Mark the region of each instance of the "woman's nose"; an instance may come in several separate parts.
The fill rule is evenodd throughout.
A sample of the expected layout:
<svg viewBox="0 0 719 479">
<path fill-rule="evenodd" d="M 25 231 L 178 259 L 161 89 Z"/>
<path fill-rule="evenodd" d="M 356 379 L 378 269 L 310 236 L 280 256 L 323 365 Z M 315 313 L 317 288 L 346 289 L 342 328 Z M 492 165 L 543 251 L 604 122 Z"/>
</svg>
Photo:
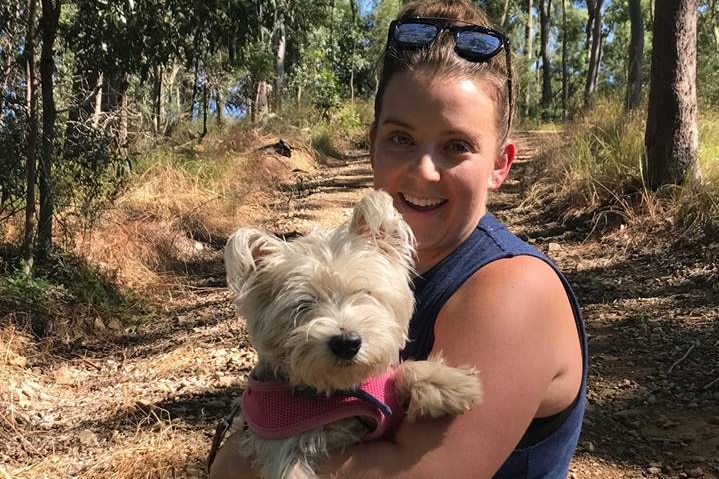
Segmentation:
<svg viewBox="0 0 719 479">
<path fill-rule="evenodd" d="M 436 157 L 432 152 L 423 152 L 417 160 L 414 170 L 416 175 L 425 181 L 438 181 L 440 178 L 440 174 Z"/>
</svg>

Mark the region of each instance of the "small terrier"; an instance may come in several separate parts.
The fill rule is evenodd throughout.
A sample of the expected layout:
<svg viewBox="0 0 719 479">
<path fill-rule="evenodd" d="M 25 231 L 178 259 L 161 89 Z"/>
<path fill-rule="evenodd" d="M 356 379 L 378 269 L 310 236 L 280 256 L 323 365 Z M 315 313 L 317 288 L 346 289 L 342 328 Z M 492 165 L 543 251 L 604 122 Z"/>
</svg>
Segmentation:
<svg viewBox="0 0 719 479">
<path fill-rule="evenodd" d="M 241 228 L 230 237 L 224 252 L 228 284 L 236 296 L 235 304 L 246 320 L 248 335 L 259 356 L 240 404 L 245 427 L 241 428 L 240 453 L 254 461 L 255 467 L 265 479 L 317 477 L 313 469 L 317 459 L 327 456 L 328 451 L 366 440 L 389 435 L 403 417 L 410 420 L 462 414 L 481 398 L 481 386 L 474 369 L 447 367 L 438 354 L 425 361 L 399 361 L 399 352 L 405 344 L 415 301 L 411 287 L 415 251 L 412 231 L 393 206 L 389 194 L 375 190 L 360 200 L 348 222 L 331 230 L 318 230 L 289 242 L 254 229 Z"/>
</svg>

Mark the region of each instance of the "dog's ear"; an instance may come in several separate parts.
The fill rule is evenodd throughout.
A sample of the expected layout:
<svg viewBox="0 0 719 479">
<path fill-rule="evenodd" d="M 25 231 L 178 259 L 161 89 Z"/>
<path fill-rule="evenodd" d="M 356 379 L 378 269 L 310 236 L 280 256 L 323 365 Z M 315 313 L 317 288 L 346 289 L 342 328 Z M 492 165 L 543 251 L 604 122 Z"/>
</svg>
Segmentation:
<svg viewBox="0 0 719 479">
<path fill-rule="evenodd" d="M 370 239 L 384 252 L 411 269 L 414 265 L 415 245 L 415 240 L 412 230 L 399 213 L 394 207 L 391 196 L 386 192 L 379 190 L 374 190 L 367 194 L 355 205 L 349 225 L 350 232 Z"/>
<path fill-rule="evenodd" d="M 247 282 L 260 264 L 263 257 L 280 247 L 282 243 L 280 239 L 274 236 L 252 228 L 241 228 L 231 235 L 227 242 L 224 253 L 228 287 L 238 294 L 247 287 Z"/>
</svg>

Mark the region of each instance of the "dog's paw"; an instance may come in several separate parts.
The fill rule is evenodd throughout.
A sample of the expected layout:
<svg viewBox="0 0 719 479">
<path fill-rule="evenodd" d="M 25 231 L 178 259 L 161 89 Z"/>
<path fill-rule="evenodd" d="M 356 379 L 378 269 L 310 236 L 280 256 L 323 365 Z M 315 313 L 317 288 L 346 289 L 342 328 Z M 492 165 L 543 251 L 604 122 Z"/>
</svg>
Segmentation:
<svg viewBox="0 0 719 479">
<path fill-rule="evenodd" d="M 469 367 L 452 367 L 445 365 L 441 357 L 437 354 L 426 361 L 405 361 L 398 367 L 396 375 L 396 383 L 399 394 L 408 404 L 406 414 L 408 420 L 412 421 L 422 418 L 434 418 L 449 415 L 459 415 L 469 410 L 473 403 L 481 401 L 482 390 L 477 371 Z"/>
</svg>

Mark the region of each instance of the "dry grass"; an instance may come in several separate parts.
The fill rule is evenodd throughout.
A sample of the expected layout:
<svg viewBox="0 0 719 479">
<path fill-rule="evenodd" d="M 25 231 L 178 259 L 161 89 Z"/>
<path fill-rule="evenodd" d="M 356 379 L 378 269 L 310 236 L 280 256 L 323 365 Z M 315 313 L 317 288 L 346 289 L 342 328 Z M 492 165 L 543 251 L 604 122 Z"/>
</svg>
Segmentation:
<svg viewBox="0 0 719 479">
<path fill-rule="evenodd" d="M 287 158 L 260 149 L 276 142 L 276 137 L 262 134 L 256 130 L 243 130 L 239 128 L 222 136 L 210 136 L 205 142 L 189 150 L 160 149 L 143 161 L 143 168 L 101 223 L 83 243 L 83 253 L 98 264 L 117 271 L 118 280 L 142 291 L 153 285 L 165 283 L 164 273 L 173 269 L 172 265 L 200 260 L 221 246 L 232 231 L 242 225 L 261 225 L 282 198 L 279 185 L 291 182 L 294 172 L 312 170 L 315 166 L 315 158 L 309 147 L 298 140 L 289 140 L 293 147 L 292 158 Z"/>
<path fill-rule="evenodd" d="M 16 467 L 9 467 L 4 474 L 16 479 L 56 478 L 69 477 L 81 479 L 166 479 L 206 477 L 204 463 L 207 452 L 207 438 L 202 434 L 176 426 L 166 419 L 150 414 L 145 420 L 138 424 L 136 434 L 128 436 L 117 433 L 108 438 L 100 440 L 90 434 L 83 436 L 84 443 L 37 459 L 33 464 Z"/>
<path fill-rule="evenodd" d="M 690 181 L 680 187 L 667 188 L 657 193 L 649 190 L 642 181 L 642 164 L 644 153 L 645 112 L 639 111 L 626 115 L 619 102 L 605 99 L 597 104 L 592 112 L 567 127 L 573 133 L 546 148 L 541 158 L 541 163 L 546 172 L 547 181 L 535 185 L 530 191 L 527 203 L 553 199 L 565 222 L 580 217 L 590 217 L 596 232 L 619 229 L 634 241 L 641 242 L 660 231 L 691 238 L 719 231 L 719 117 L 710 113 L 700 118 L 700 162 L 703 175 L 703 182 Z"/>
</svg>

